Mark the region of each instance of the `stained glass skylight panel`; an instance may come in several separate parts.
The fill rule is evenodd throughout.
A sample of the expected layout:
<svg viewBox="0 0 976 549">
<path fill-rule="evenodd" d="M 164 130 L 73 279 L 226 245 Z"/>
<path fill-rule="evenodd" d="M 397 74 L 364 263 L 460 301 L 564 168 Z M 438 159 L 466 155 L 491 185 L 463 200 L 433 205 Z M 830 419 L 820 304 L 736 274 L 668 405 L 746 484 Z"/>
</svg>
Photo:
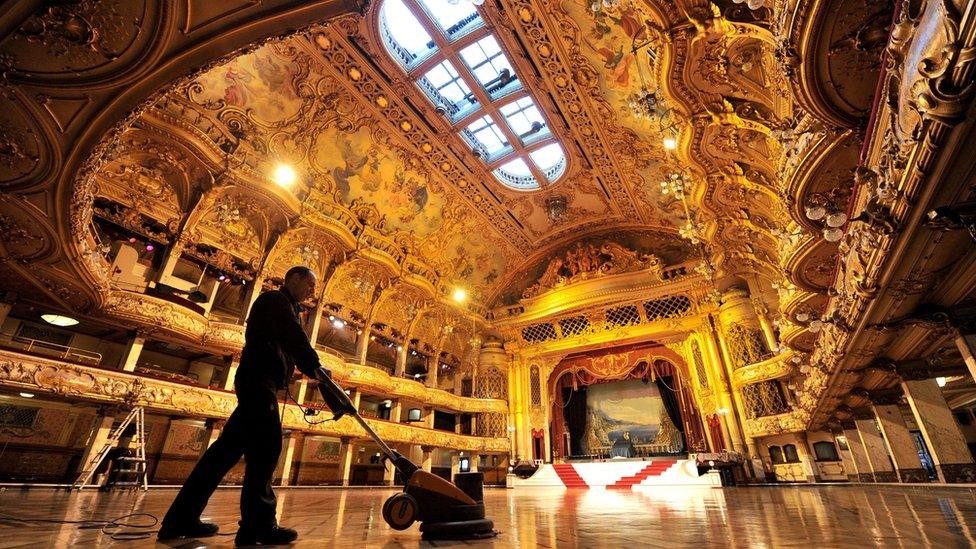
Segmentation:
<svg viewBox="0 0 976 549">
<path fill-rule="evenodd" d="M 418 0 L 428 14 L 444 32 L 451 42 L 467 32 L 482 25 L 482 21 L 476 8 L 472 3 L 465 1 L 456 1 L 452 3 L 446 0 Z"/>
<path fill-rule="evenodd" d="M 503 52 L 494 36 L 489 35 L 460 51 L 460 55 L 477 79 L 492 98 L 496 98 L 508 92 L 520 87 L 513 67 Z"/>
<path fill-rule="evenodd" d="M 473 140 L 472 145 L 478 146 L 486 153 L 490 156 L 492 156 L 508 148 L 509 144 L 507 139 L 504 134 L 497 125 L 491 116 L 484 116 L 470 124 L 466 129 L 465 134 L 469 141 Z"/>
<path fill-rule="evenodd" d="M 454 117 L 463 112 L 477 106 L 477 102 L 468 86 L 450 61 L 446 60 L 427 71 L 418 83 L 436 105 L 443 104 L 447 111 Z"/>
<path fill-rule="evenodd" d="M 387 43 L 400 62 L 408 67 L 429 54 L 436 49 L 433 39 L 409 8 L 400 0 L 385 0 L 381 11 L 382 27 Z"/>
<path fill-rule="evenodd" d="M 549 135 L 545 120 L 541 113 L 531 98 L 525 97 L 503 106 L 499 109 L 514 132 L 522 139 L 523 143 L 534 141 Z"/>
</svg>

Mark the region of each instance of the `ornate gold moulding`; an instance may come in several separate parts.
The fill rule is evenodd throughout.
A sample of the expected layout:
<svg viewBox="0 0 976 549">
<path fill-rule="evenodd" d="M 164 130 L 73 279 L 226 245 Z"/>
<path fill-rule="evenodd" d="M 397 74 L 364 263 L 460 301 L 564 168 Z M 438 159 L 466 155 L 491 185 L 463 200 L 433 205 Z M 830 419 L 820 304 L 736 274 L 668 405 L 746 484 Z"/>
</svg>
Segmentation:
<svg viewBox="0 0 976 549">
<path fill-rule="evenodd" d="M 142 377 L 124 372 L 88 367 L 23 355 L 7 351 L 0 351 L 0 385 L 17 390 L 59 395 L 88 401 L 129 407 L 142 405 L 151 411 L 220 419 L 227 419 L 236 405 L 236 396 L 229 392 L 183 385 L 176 383 Z M 385 440 L 393 443 L 419 444 L 475 452 L 508 452 L 509 439 L 476 437 L 437 431 L 421 427 L 372 419 L 367 419 L 368 424 Z M 366 438 L 366 434 L 352 418 L 345 417 L 336 422 L 312 425 L 305 422 L 302 411 L 297 405 L 287 404 L 284 410 L 283 428 L 336 437 Z"/>
<path fill-rule="evenodd" d="M 190 341 L 227 354 L 240 354 L 244 343 L 244 326 L 212 321 L 204 316 L 176 304 L 151 296 L 113 289 L 103 312 L 106 316 L 151 334 L 157 334 L 183 341 Z M 505 400 L 464 397 L 439 389 L 429 388 L 417 381 L 394 377 L 381 370 L 368 366 L 347 362 L 340 357 L 320 351 L 319 355 L 323 365 L 332 371 L 334 378 L 346 385 L 367 392 L 398 398 L 406 398 L 423 404 L 454 411 L 469 413 L 507 413 L 508 407 Z"/>
<path fill-rule="evenodd" d="M 760 362 L 748 365 L 733 371 L 733 385 L 738 388 L 743 385 L 750 384 L 783 377 L 790 375 L 793 371 L 791 359 L 794 355 L 793 351 L 789 351 Z"/>
<path fill-rule="evenodd" d="M 746 420 L 744 426 L 745 433 L 747 437 L 752 438 L 770 436 L 787 433 L 801 432 L 807 430 L 807 424 L 810 419 L 810 413 L 803 410 L 794 410 L 786 413 Z"/>
<path fill-rule="evenodd" d="M 680 293 L 691 293 L 705 283 L 705 279 L 693 271 L 699 261 L 688 261 L 662 269 L 659 267 L 612 275 L 596 276 L 563 286 L 558 286 L 535 297 L 521 300 L 518 305 L 497 308 L 492 311 L 496 327 L 500 329 L 507 327 L 545 319 L 575 310 L 626 302 L 652 299 Z"/>
</svg>

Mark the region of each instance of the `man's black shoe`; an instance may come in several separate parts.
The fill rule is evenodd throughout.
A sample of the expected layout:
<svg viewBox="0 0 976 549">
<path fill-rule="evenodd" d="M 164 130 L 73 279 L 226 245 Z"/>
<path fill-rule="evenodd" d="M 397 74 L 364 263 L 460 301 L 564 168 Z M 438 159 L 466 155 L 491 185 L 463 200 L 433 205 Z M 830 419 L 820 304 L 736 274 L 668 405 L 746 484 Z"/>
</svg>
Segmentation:
<svg viewBox="0 0 976 549">
<path fill-rule="evenodd" d="M 185 538 L 201 538 L 215 536 L 218 532 L 220 528 L 216 524 L 197 520 L 196 522 L 171 524 L 163 523 L 157 535 L 157 539 L 162 540 Z"/>
<path fill-rule="evenodd" d="M 246 527 L 241 527 L 238 532 L 235 539 L 235 545 L 239 546 L 260 545 L 280 545 L 289 544 L 296 540 L 298 536 L 297 530 L 275 526 L 268 529 L 257 530 Z"/>
</svg>

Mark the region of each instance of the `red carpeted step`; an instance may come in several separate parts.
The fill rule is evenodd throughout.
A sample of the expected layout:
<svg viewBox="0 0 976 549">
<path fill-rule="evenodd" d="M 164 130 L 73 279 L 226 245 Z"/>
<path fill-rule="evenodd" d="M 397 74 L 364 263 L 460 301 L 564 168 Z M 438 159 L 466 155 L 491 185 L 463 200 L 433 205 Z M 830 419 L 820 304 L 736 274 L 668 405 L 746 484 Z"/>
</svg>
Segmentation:
<svg viewBox="0 0 976 549">
<path fill-rule="evenodd" d="M 612 485 L 607 486 L 607 488 L 629 488 L 640 483 L 651 476 L 658 476 L 676 464 L 677 460 L 655 460 L 635 475 L 623 477 L 617 481 Z"/>
<path fill-rule="evenodd" d="M 571 464 L 553 464 L 553 468 L 566 487 L 576 487 L 587 488 L 588 486 L 584 480 L 579 475 Z"/>
</svg>

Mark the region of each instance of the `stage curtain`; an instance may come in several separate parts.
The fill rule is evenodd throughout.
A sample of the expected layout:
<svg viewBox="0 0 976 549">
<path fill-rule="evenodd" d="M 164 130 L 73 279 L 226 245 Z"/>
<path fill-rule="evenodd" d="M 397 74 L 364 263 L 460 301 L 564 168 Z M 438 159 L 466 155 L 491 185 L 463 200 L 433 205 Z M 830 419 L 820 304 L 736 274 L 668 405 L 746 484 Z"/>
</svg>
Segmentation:
<svg viewBox="0 0 976 549">
<path fill-rule="evenodd" d="M 678 394 L 672 389 L 677 389 L 674 376 L 658 376 L 655 381 L 667 413 L 669 418 L 681 435 L 682 451 L 687 447 L 685 432 L 685 426 L 682 420 Z"/>
<path fill-rule="evenodd" d="M 570 444 L 569 455 L 583 455 L 589 453 L 585 445 L 585 434 L 587 411 L 586 387 L 580 387 L 574 391 L 570 386 L 562 389 L 562 400 L 565 406 L 563 412 L 568 432 L 570 433 Z"/>
</svg>

